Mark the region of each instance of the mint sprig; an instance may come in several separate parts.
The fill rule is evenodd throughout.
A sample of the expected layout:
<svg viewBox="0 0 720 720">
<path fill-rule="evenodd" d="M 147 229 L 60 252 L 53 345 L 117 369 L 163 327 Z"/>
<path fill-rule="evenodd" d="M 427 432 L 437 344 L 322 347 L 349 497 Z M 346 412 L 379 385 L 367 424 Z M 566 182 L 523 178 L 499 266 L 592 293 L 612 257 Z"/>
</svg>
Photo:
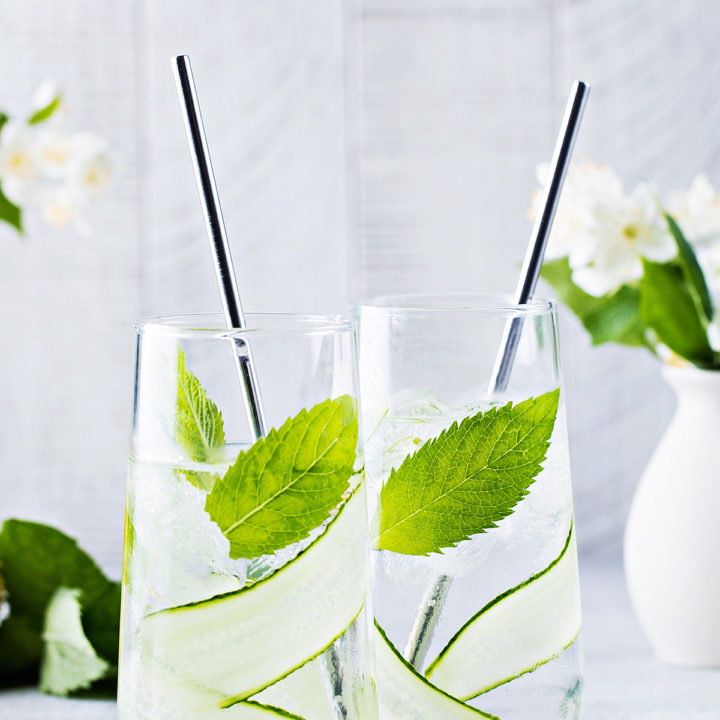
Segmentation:
<svg viewBox="0 0 720 720">
<path fill-rule="evenodd" d="M 239 456 L 223 477 L 216 482 L 207 497 L 205 509 L 229 540 L 231 558 L 250 558 L 271 553 L 306 537 L 328 517 L 330 512 L 340 501 L 348 486 L 355 462 L 358 437 L 358 424 L 356 403 L 348 394 L 334 399 L 325 401 L 289 419 L 278 429 L 274 429 Z"/>
<path fill-rule="evenodd" d="M 558 389 L 515 405 L 509 403 L 454 423 L 436 438 L 428 441 L 414 454 L 407 457 L 398 469 L 392 471 L 381 491 L 380 500 L 381 513 L 376 545 L 378 549 L 413 555 L 426 555 L 454 546 L 476 534 L 485 532 L 509 514 L 528 492 L 529 487 L 542 468 L 554 426 L 559 398 Z"/>
<path fill-rule="evenodd" d="M 176 441 L 186 452 L 190 460 L 201 463 L 209 463 L 216 462 L 225 443 L 224 425 L 222 415 L 217 406 L 210 398 L 198 379 L 186 366 L 185 352 L 178 346 L 177 374 L 178 382 L 175 433 Z M 217 479 L 217 474 L 204 472 L 177 470 L 178 474 L 200 489 L 209 490 Z"/>
<path fill-rule="evenodd" d="M 74 540 L 55 529 L 39 523 L 10 519 L 4 523 L 0 532 L 0 561 L 10 607 L 10 615 L 0 626 L 0 684 L 6 684 L 31 677 L 36 671 L 42 655 L 46 609 L 59 587 L 74 588 L 80 592 L 83 630 L 93 647 L 112 669 L 117 665 L 120 597 L 120 583 L 109 581 L 91 558 L 80 548 Z"/>
</svg>

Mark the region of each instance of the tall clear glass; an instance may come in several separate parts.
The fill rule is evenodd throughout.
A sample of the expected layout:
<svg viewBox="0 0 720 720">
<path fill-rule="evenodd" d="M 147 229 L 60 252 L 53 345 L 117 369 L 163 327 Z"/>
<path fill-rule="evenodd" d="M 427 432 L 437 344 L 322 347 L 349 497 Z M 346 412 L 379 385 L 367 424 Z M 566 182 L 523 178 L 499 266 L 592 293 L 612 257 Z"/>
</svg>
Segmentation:
<svg viewBox="0 0 720 720">
<path fill-rule="evenodd" d="M 502 297 L 405 296 L 380 298 L 357 307 L 362 421 L 374 557 L 374 606 L 379 718 L 469 718 L 481 716 L 512 720 L 569 720 L 579 717 L 582 692 L 581 616 L 566 422 L 559 367 L 557 324 L 554 302 L 537 299 L 521 307 Z M 521 332 L 506 383 L 497 380 L 497 366 L 511 326 Z"/>
<path fill-rule="evenodd" d="M 369 618 L 365 600 L 369 576 L 366 499 L 358 427 L 356 355 L 352 325 L 334 316 L 248 315 L 249 330 L 226 330 L 220 315 L 154 319 L 138 325 L 134 419 L 128 481 L 119 686 L 119 720 L 193 720 L 217 718 L 372 718 L 376 716 Z M 264 439 L 255 439 L 247 416 L 236 358 L 252 353 L 267 429 Z"/>
</svg>

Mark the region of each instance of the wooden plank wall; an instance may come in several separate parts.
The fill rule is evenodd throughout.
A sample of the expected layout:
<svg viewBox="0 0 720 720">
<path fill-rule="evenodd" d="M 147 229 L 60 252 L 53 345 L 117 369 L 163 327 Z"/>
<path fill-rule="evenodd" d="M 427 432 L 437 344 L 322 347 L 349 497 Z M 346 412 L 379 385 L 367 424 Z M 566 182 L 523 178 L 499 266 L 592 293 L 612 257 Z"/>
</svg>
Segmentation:
<svg viewBox="0 0 720 720">
<path fill-rule="evenodd" d="M 187 51 L 193 59 L 239 276 L 247 309 L 342 310 L 349 300 L 372 294 L 420 289 L 503 291 L 512 286 L 529 230 L 526 214 L 535 164 L 549 155 L 570 80 L 580 76 L 594 84 L 578 154 L 611 163 L 632 182 L 647 175 L 666 188 L 684 184 L 701 167 L 720 183 L 720 104 L 714 91 L 719 73 L 720 5 L 701 0 L 628 2 L 605 0 L 217 0 L 211 3 L 89 0 L 0 0 L 0 105 L 21 110 L 35 85 L 47 76 L 64 80 L 75 126 L 91 128 L 108 137 L 116 150 L 118 172 L 115 186 L 94 212 L 91 239 L 52 235 L 35 223 L 26 243 L 0 227 L 0 309 L 2 324 L 0 447 L 0 517 L 14 515 L 50 521 L 74 533 L 112 572 L 118 570 L 125 466 L 131 404 L 132 320 L 139 315 L 215 309 L 218 301 L 169 67 L 170 56 Z M 562 317 L 563 345 L 580 533 L 585 549 L 617 546 L 630 493 L 673 407 L 652 360 L 618 348 L 592 349 L 572 317 Z"/>
</svg>

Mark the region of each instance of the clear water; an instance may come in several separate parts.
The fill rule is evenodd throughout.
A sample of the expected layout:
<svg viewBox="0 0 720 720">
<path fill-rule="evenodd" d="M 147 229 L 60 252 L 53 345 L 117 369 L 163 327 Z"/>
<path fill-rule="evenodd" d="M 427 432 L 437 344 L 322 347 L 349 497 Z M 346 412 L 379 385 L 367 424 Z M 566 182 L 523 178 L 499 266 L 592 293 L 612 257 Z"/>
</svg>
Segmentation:
<svg viewBox="0 0 720 720">
<path fill-rule="evenodd" d="M 494 598 L 546 568 L 561 553 L 572 521 L 572 497 L 564 411 L 561 407 L 544 468 L 530 488 L 530 492 L 497 527 L 461 543 L 455 548 L 426 557 L 402 555 L 387 551 L 374 551 L 374 614 L 399 652 L 405 651 L 419 607 L 440 576 L 449 576 L 446 598 L 437 617 L 425 660 L 418 665 L 421 671 L 434 659 L 464 623 Z M 553 660 L 468 702 L 477 708 L 505 720 L 571 720 L 578 718 L 582 686 L 582 655 L 579 638 Z M 427 396 L 419 395 L 383 418 L 365 443 L 371 524 L 377 516 L 379 493 L 392 468 L 400 465 L 404 458 L 456 421 L 490 406 L 473 406 L 450 412 Z M 467 657 L 467 672 L 472 673 L 473 659 Z"/>
<path fill-rule="evenodd" d="M 169 683 L 156 658 L 155 647 L 161 640 L 148 629 L 147 618 L 162 611 L 238 591 L 247 584 L 261 580 L 288 563 L 324 531 L 321 525 L 306 539 L 273 554 L 247 560 L 229 558 L 229 542 L 204 509 L 207 492 L 185 480 L 185 472 L 223 475 L 231 460 L 227 462 L 211 466 L 194 464 L 172 465 L 131 461 L 129 468 L 119 686 L 119 720 L 194 720 L 232 715 L 218 707 L 217 698 L 201 702 Z M 345 720 L 375 717 L 375 701 L 366 672 L 371 662 L 368 657 L 368 620 L 364 609 L 346 632 L 311 664 L 251 700 L 283 707 L 302 716 Z M 351 545 L 366 548 L 365 529 L 359 526 Z M 292 618 L 279 618 L 288 628 L 289 641 L 294 627 Z M 233 633 L 232 620 L 220 632 Z M 226 670 L 227 659 L 218 664 L 218 673 Z M 239 627 L 253 618 L 236 618 Z M 302 620 L 303 608 L 297 607 L 298 625 Z M 340 547 L 336 550 L 342 554 L 348 548 Z M 233 460 L 239 448 L 232 448 Z"/>
</svg>

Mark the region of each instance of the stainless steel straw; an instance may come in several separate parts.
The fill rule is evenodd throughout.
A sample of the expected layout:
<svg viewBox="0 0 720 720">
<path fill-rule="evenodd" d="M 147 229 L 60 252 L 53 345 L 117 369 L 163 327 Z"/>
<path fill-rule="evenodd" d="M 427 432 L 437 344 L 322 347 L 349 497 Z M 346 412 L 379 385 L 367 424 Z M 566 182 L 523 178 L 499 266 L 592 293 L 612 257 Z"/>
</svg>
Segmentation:
<svg viewBox="0 0 720 720">
<path fill-rule="evenodd" d="M 188 142 L 191 153 L 208 236 L 212 250 L 216 274 L 223 303 L 226 323 L 229 328 L 245 329 L 246 326 L 216 184 L 189 57 L 182 55 L 175 58 L 173 66 L 178 93 L 182 108 Z M 259 387 L 250 349 L 244 339 L 234 339 L 234 355 L 243 391 L 243 395 L 250 426 L 255 439 L 265 436 L 266 426 L 262 409 Z"/>
<path fill-rule="evenodd" d="M 539 211 L 536 216 L 529 243 L 514 298 L 514 304 L 523 305 L 528 303 L 535 291 L 557 206 L 589 92 L 589 86 L 580 81 L 576 81 L 571 89 L 560 132 L 556 144 L 551 164 L 551 171 L 545 185 Z M 490 394 L 506 391 L 523 327 L 523 316 L 516 316 L 510 320 L 506 326 L 501 347 L 490 383 Z"/>
<path fill-rule="evenodd" d="M 572 86 L 553 156 L 550 173 L 544 189 L 539 211 L 536 217 L 514 299 L 516 305 L 528 304 L 536 288 L 552 224 L 589 91 L 589 85 L 577 80 Z M 440 574 L 430 586 L 425 594 L 412 628 L 405 650 L 405 657 L 414 667 L 419 668 L 423 662 L 431 641 L 433 631 L 450 587 L 451 577 Z M 490 396 L 506 390 L 523 328 L 523 316 L 512 317 L 507 323 L 489 386 Z"/>
</svg>

